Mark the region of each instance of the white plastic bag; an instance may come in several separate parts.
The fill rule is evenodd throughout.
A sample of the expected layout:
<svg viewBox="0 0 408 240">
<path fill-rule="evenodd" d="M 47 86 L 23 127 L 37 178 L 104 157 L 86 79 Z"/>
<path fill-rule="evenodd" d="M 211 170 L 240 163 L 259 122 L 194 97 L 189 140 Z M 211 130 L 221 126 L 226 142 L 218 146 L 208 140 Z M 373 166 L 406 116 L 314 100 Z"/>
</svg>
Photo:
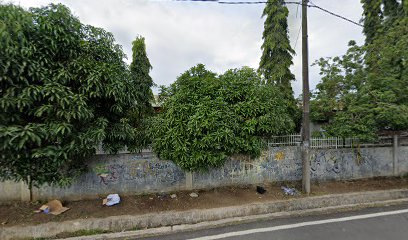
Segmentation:
<svg viewBox="0 0 408 240">
<path fill-rule="evenodd" d="M 110 194 L 103 200 L 103 204 L 107 206 L 112 206 L 117 204 L 120 203 L 120 196 L 117 194 Z"/>
</svg>

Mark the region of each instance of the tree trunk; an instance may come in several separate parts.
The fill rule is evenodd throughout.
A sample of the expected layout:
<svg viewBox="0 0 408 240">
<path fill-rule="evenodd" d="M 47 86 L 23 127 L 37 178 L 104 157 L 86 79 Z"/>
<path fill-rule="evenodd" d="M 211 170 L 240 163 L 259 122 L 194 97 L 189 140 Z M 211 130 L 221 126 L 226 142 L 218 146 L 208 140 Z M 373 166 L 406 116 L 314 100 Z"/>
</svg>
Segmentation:
<svg viewBox="0 0 408 240">
<path fill-rule="evenodd" d="M 29 195 L 29 201 L 32 202 L 33 200 L 33 194 L 32 187 L 33 187 L 31 178 L 29 175 L 28 181 Z"/>
</svg>

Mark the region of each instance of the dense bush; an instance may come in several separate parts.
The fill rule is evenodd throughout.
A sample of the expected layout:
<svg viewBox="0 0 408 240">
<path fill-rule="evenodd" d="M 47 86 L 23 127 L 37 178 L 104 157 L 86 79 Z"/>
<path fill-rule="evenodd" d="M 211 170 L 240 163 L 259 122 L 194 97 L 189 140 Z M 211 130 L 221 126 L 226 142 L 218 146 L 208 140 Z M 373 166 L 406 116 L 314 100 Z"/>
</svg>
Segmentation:
<svg viewBox="0 0 408 240">
<path fill-rule="evenodd" d="M 204 65 L 199 64 L 184 73 L 163 93 L 166 98 L 163 107 L 163 112 L 155 118 L 152 129 L 153 147 L 161 158 L 172 160 L 184 169 L 194 171 L 221 166 L 229 155 L 241 153 L 255 156 L 260 154 L 262 146 L 262 138 L 272 135 L 289 133 L 294 130 L 295 125 L 287 109 L 283 95 L 275 86 L 266 84 L 253 69 L 246 68 L 230 70 L 219 76 L 205 69 Z"/>
</svg>

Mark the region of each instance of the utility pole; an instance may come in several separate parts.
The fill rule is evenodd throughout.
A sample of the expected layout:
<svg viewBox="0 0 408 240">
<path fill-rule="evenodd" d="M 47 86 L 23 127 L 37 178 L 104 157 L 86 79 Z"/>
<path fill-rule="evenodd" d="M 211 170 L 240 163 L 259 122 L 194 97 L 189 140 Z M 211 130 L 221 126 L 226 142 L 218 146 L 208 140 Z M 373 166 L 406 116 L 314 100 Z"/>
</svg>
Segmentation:
<svg viewBox="0 0 408 240">
<path fill-rule="evenodd" d="M 302 70 L 303 92 L 303 106 L 302 143 L 301 149 L 302 153 L 302 166 L 303 164 L 302 173 L 302 189 L 304 193 L 309 194 L 310 192 L 310 159 L 309 155 L 310 143 L 310 122 L 309 115 L 310 111 L 309 100 L 310 96 L 309 91 L 309 73 L 308 69 L 309 65 L 308 60 L 308 47 L 307 12 L 307 8 L 308 0 L 302 0 Z"/>
</svg>

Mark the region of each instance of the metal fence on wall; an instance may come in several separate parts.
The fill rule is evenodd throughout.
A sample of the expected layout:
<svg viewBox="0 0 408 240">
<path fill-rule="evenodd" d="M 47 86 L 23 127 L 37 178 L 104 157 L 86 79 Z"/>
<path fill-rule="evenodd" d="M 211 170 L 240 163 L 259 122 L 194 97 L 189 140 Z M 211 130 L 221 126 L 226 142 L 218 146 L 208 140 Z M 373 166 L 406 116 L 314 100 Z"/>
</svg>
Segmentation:
<svg viewBox="0 0 408 240">
<path fill-rule="evenodd" d="M 360 140 L 361 139 L 355 138 L 329 137 L 323 138 L 311 138 L 310 142 L 310 146 L 312 149 L 339 148 L 367 147 L 389 146 L 393 145 L 393 136 L 384 136 L 380 138 L 376 141 L 368 143 Z M 268 147 L 287 146 L 299 146 L 301 143 L 301 134 L 291 134 L 293 135 L 275 136 L 268 139 Z M 408 142 L 404 137 L 399 137 L 400 145 L 404 145 Z"/>
</svg>

